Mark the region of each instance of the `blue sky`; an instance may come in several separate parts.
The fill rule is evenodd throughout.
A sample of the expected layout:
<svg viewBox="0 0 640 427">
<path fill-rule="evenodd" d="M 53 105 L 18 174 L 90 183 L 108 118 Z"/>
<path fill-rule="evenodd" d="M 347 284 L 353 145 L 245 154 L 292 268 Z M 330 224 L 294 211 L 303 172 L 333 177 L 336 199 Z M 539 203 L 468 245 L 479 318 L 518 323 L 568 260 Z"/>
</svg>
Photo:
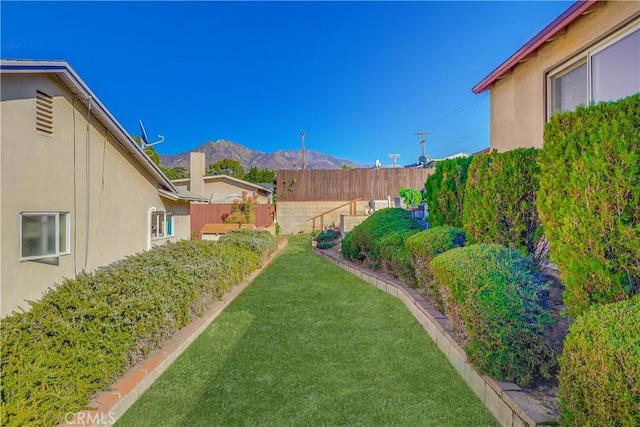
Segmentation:
<svg viewBox="0 0 640 427">
<path fill-rule="evenodd" d="M 387 154 L 400 153 L 399 164 L 414 163 L 421 151 L 419 131 L 428 131 L 426 153 L 437 158 L 463 151 L 474 152 L 489 146 L 489 93 L 474 95 L 470 89 L 573 3 L 564 1 L 338 2 L 23 2 L 1 1 L 1 58 L 66 60 L 120 122 L 132 134 L 139 135 L 138 119 L 142 119 L 151 140 L 161 133 L 166 141 L 155 148 L 162 154 L 177 154 L 213 140 L 227 139 L 264 152 L 300 148 L 300 130 L 306 131 L 306 147 L 363 164 L 392 164 Z"/>
</svg>

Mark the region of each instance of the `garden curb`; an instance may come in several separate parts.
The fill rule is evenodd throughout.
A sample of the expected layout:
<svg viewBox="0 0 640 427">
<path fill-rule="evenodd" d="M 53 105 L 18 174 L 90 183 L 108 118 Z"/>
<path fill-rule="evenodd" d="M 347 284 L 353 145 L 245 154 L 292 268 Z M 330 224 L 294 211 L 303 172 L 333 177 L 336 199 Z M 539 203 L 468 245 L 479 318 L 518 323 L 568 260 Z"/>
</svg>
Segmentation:
<svg viewBox="0 0 640 427">
<path fill-rule="evenodd" d="M 60 427 L 81 426 L 88 427 L 109 426 L 114 424 L 143 394 L 153 383 L 246 287 L 280 254 L 287 244 L 287 239 L 279 242 L 276 250 L 267 259 L 259 269 L 255 270 L 244 278 L 242 282 L 234 286 L 217 301 L 213 302 L 204 314 L 177 332 L 159 348 L 151 352 L 146 359 L 133 367 L 122 377 L 113 384 L 110 391 L 101 392 L 94 396 L 87 405 L 89 409 L 74 413 L 70 413 L 65 416 L 65 422 L 59 425 Z"/>
<path fill-rule="evenodd" d="M 452 335 L 448 318 L 428 302 L 414 289 L 397 280 L 372 271 L 345 259 L 334 251 L 317 249 L 314 242 L 313 251 L 341 268 L 401 300 L 448 359 L 450 363 L 496 419 L 504 427 L 520 427 L 549 426 L 558 424 L 558 418 L 536 400 L 523 391 L 517 384 L 496 380 L 488 376 L 479 374 L 471 365 L 464 350 L 457 344 Z"/>
</svg>

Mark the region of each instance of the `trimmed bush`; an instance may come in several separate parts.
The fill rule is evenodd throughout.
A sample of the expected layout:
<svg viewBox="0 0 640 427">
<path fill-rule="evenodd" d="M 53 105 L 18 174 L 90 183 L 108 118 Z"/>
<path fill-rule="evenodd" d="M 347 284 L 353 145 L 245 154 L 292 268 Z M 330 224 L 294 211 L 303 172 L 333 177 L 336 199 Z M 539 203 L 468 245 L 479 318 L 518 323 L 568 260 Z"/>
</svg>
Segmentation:
<svg viewBox="0 0 640 427">
<path fill-rule="evenodd" d="M 465 199 L 462 221 L 465 230 L 471 243 L 493 243 L 520 250 L 523 254 L 532 256 L 537 263 L 544 264 L 547 252 L 541 230 L 541 225 L 536 206 L 536 192 L 539 188 L 539 167 L 536 161 L 538 150 L 522 148 L 498 154 L 495 150 L 490 154 L 475 155 L 469 167 L 464 199 Z"/>
<path fill-rule="evenodd" d="M 615 102 L 598 104 L 589 108 L 579 107 L 576 111 L 554 115 L 545 128 L 544 147 L 539 156 L 541 172 L 537 203 L 550 245 L 550 255 L 561 271 L 566 290 L 564 297 L 569 312 L 574 318 L 593 304 L 602 304 L 628 299 L 640 291 L 640 94 Z"/>
<path fill-rule="evenodd" d="M 429 215 L 429 222 L 432 227 L 444 225 L 448 225 L 461 228 L 462 224 L 463 203 L 464 191 L 467 178 L 467 171 L 472 157 L 464 158 L 449 159 L 437 163 L 435 172 L 427 178 L 425 185 L 425 200 L 428 207 Z"/>
<path fill-rule="evenodd" d="M 414 269 L 411 260 L 410 255 L 406 247 L 406 240 L 420 231 L 416 228 L 402 231 L 392 232 L 380 240 L 378 245 L 379 251 L 379 256 L 381 264 L 381 270 L 391 276 L 402 280 L 410 286 L 416 286 L 416 278 Z"/>
<path fill-rule="evenodd" d="M 450 250 L 434 258 L 431 265 L 435 279 L 441 284 L 446 313 L 459 336 L 472 363 L 482 372 L 501 380 L 513 381 L 521 385 L 527 385 L 540 377 L 549 378 L 556 365 L 555 354 L 543 339 L 546 326 L 553 322 L 553 318 L 544 309 L 545 301 L 541 301 L 545 285 L 530 258 L 524 256 L 518 251 L 497 245 L 481 244 Z"/>
<path fill-rule="evenodd" d="M 418 231 L 422 229 L 420 225 L 411 216 L 411 212 L 398 208 L 387 208 L 378 210 L 346 235 L 342 242 L 342 253 L 345 258 L 361 262 L 366 266 L 377 270 L 382 267 L 381 260 L 381 241 L 387 236 L 393 233 L 404 233 L 414 230 Z"/>
<path fill-rule="evenodd" d="M 219 243 L 225 245 L 238 246 L 249 249 L 259 257 L 261 263 L 272 253 L 276 250 L 277 246 L 275 240 L 268 231 L 264 230 L 234 229 L 219 238 Z"/>
<path fill-rule="evenodd" d="M 640 295 L 636 295 L 632 300 L 609 304 L 589 309 L 574 322 L 566 339 L 560 362 L 559 381 L 560 385 L 559 398 L 562 410 L 561 414 L 562 424 L 568 426 L 637 426 L 640 421 Z"/>
<path fill-rule="evenodd" d="M 330 227 L 317 234 L 318 235 L 312 238 L 316 241 L 316 247 L 320 249 L 328 249 L 333 247 L 337 245 L 341 238 L 341 233 L 339 228 L 334 227 Z"/>
<path fill-rule="evenodd" d="M 431 302 L 440 310 L 444 312 L 444 307 L 438 284 L 434 280 L 431 268 L 431 261 L 437 256 L 451 249 L 464 246 L 466 238 L 465 232 L 463 230 L 448 226 L 439 226 L 420 232 L 409 237 L 406 241 L 406 246 L 415 274 L 417 286 L 424 289 Z"/>
<path fill-rule="evenodd" d="M 66 413 L 75 412 L 86 406 L 93 393 L 108 389 L 115 379 L 144 358 L 149 352 L 205 311 L 209 305 L 258 266 L 266 253 L 264 248 L 274 248 L 272 235 L 254 232 L 255 239 L 244 232 L 225 237 L 226 242 L 188 241 L 171 242 L 100 268 L 90 274 L 79 274 L 76 279 L 68 279 L 50 291 L 39 302 L 31 302 L 31 311 L 13 314 L 0 320 L 2 343 L 0 373 L 2 377 L 0 425 L 52 425 L 62 422 Z M 257 254 L 247 247 L 263 248 Z"/>
</svg>

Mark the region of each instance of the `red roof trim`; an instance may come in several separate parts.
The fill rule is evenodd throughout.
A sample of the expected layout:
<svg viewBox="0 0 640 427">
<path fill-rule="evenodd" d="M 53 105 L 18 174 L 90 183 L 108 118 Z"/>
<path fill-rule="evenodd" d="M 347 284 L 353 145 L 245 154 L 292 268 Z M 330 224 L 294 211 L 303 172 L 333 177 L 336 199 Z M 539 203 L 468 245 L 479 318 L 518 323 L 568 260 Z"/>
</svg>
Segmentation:
<svg viewBox="0 0 640 427">
<path fill-rule="evenodd" d="M 497 80 L 508 72 L 518 64 L 521 60 L 534 51 L 554 35 L 564 28 L 578 17 L 587 9 L 594 4 L 597 0 L 579 0 L 571 6 L 557 18 L 553 22 L 548 25 L 514 54 L 506 61 L 485 78 L 471 90 L 476 94 L 480 93 L 486 90 Z"/>
</svg>

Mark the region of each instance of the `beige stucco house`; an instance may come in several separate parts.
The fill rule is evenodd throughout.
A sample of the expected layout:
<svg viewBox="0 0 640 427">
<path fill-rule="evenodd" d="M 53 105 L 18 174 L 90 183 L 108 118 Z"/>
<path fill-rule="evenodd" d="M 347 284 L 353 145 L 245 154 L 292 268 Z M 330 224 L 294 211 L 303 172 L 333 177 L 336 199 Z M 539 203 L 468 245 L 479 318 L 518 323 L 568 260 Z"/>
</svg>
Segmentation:
<svg viewBox="0 0 640 427">
<path fill-rule="evenodd" d="M 184 192 L 188 191 L 195 194 L 202 195 L 208 203 L 215 204 L 231 204 L 234 200 L 242 197 L 243 190 L 250 194 L 254 193 L 258 195 L 257 204 L 271 204 L 273 190 L 269 188 L 226 175 L 217 175 L 205 176 L 205 153 L 199 152 L 192 152 L 190 155 L 190 177 L 171 181 L 180 191 Z"/>
<path fill-rule="evenodd" d="M 491 149 L 505 151 L 520 147 L 541 147 L 543 143 L 543 133 L 545 124 L 551 115 L 558 111 L 572 110 L 580 104 L 587 105 L 593 102 L 617 100 L 640 92 L 640 1 L 602 1 L 588 0 L 575 3 L 472 89 L 475 94 L 490 90 L 490 117 Z"/>
<path fill-rule="evenodd" d="M 59 61 L 1 60 L 0 65 L 1 76 L 0 101 L 0 318 L 19 308 L 30 309 L 25 300 L 38 300 L 50 286 L 83 271 L 88 271 L 167 241 L 190 237 L 189 201 L 195 198 L 181 193 L 146 155 L 100 101 L 67 63 Z"/>
</svg>

